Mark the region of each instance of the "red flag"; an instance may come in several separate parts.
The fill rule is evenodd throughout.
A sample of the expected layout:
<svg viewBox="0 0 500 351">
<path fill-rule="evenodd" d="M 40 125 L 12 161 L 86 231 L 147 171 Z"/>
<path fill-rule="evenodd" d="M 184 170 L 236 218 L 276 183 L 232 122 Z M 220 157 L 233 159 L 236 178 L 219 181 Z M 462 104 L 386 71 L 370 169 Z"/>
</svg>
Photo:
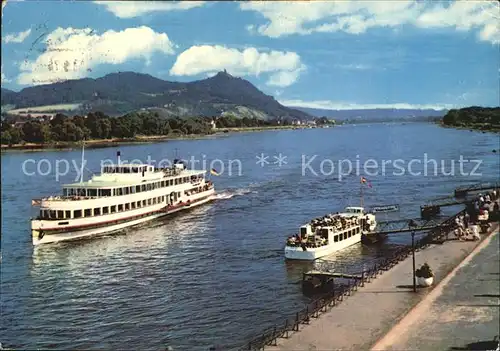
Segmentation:
<svg viewBox="0 0 500 351">
<path fill-rule="evenodd" d="M 367 184 L 369 188 L 373 188 L 372 187 L 371 181 L 370 183 L 366 178 L 362 177 L 361 176 L 361 180 L 360 180 L 362 184 Z"/>
</svg>

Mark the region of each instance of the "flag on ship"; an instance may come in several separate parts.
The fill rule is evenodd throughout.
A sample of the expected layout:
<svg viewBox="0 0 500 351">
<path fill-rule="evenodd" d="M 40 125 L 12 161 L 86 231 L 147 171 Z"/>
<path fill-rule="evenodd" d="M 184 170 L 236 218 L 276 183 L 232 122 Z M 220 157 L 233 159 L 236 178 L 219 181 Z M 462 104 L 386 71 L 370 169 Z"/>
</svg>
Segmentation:
<svg viewBox="0 0 500 351">
<path fill-rule="evenodd" d="M 220 175 L 213 167 L 210 171 L 211 174 L 214 175 L 219 176 Z"/>
<path fill-rule="evenodd" d="M 37 200 L 33 199 L 31 202 L 32 206 L 37 206 L 41 205 L 41 200 Z"/>
<path fill-rule="evenodd" d="M 363 184 L 367 184 L 371 189 L 372 187 L 371 183 L 365 178 L 365 177 L 361 177 L 361 183 Z"/>
</svg>

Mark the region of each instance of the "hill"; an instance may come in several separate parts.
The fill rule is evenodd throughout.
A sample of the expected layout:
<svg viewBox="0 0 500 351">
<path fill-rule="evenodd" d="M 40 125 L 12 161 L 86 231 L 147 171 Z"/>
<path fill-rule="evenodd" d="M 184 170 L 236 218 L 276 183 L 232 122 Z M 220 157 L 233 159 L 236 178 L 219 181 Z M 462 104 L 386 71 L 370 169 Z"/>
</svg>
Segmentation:
<svg viewBox="0 0 500 351">
<path fill-rule="evenodd" d="M 410 121 L 435 119 L 437 117 L 443 117 L 447 112 L 447 110 L 421 109 L 364 109 L 342 110 L 333 110 L 296 107 L 298 109 L 314 116 L 319 117 L 326 117 L 339 121 L 374 122 L 385 122 L 406 120 Z"/>
<path fill-rule="evenodd" d="M 442 119 L 442 123 L 447 126 L 486 130 L 491 130 L 500 131 L 500 107 L 486 107 L 472 106 L 466 108 L 450 110 Z"/>
<path fill-rule="evenodd" d="M 73 114 L 79 114 L 98 111 L 115 116 L 138 110 L 152 110 L 163 117 L 184 116 L 216 116 L 229 114 L 239 117 L 266 119 L 287 118 L 304 120 L 312 117 L 305 112 L 283 106 L 272 97 L 263 93 L 249 82 L 241 78 L 234 77 L 223 71 L 207 79 L 185 83 L 165 81 L 146 74 L 130 72 L 118 72 L 95 79 L 87 78 L 25 88 L 19 92 L 2 89 L 2 106 L 15 106 L 9 112 L 15 114 L 43 112 L 48 113 L 61 112 Z"/>
</svg>

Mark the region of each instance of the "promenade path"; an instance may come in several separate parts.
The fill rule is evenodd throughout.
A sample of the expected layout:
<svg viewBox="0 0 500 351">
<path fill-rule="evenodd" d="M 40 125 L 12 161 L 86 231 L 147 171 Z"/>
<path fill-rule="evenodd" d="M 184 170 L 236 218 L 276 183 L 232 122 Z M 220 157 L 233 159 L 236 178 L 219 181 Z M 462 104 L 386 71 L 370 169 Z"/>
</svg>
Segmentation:
<svg viewBox="0 0 500 351">
<path fill-rule="evenodd" d="M 291 350 L 295 351 L 304 350 L 357 350 L 368 350 L 395 325 L 419 302 L 432 290 L 428 288 L 419 288 L 416 294 L 412 290 L 412 260 L 411 255 L 406 259 L 361 288 L 351 296 L 329 311 L 320 315 L 317 319 L 312 318 L 309 324 L 301 325 L 298 332 L 290 333 L 287 339 L 283 338 L 277 339 L 277 346 L 266 346 L 266 350 Z M 427 261 L 435 275 L 435 285 L 440 282 L 484 240 L 485 234 L 480 242 L 450 240 L 441 245 L 437 244 L 415 253 L 417 268 Z M 496 225 L 489 233 L 497 229 Z"/>
<path fill-rule="evenodd" d="M 492 344 L 492 339 L 500 333 L 500 259 L 499 234 L 491 236 L 491 240 L 484 242 L 480 251 L 470 259 L 465 260 L 438 286 L 380 341 L 374 346 L 372 350 L 426 350 L 430 351 L 457 350 L 495 350 L 497 346 Z"/>
</svg>

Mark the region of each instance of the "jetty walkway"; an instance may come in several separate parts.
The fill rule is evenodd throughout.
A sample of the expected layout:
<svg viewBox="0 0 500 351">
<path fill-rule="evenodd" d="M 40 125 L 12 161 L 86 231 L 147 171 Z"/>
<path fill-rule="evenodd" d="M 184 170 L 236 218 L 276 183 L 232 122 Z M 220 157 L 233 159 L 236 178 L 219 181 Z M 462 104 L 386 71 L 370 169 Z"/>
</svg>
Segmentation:
<svg viewBox="0 0 500 351">
<path fill-rule="evenodd" d="M 314 311 L 296 316 L 295 322 L 287 323 L 284 329 L 276 330 L 264 336 L 266 340 L 265 350 L 368 350 L 422 300 L 427 295 L 432 292 L 432 288 L 418 288 L 417 294 L 412 291 L 413 280 L 411 251 L 406 250 L 394 263 L 387 271 L 376 269 L 368 273 L 368 283 L 358 280 L 336 299 L 325 303 L 317 302 Z M 444 279 L 486 238 L 498 231 L 498 225 L 494 223 L 486 235 L 482 235 L 482 241 L 466 241 L 450 240 L 442 244 L 419 243 L 417 247 L 424 248 L 415 252 L 416 268 L 427 262 L 435 273 L 435 286 Z M 261 345 L 249 344 L 247 349 L 262 349 Z M 405 345 L 398 345 L 397 349 L 408 349 Z M 410 344 L 415 341 L 408 339 Z"/>
<path fill-rule="evenodd" d="M 498 342 L 493 339 L 500 333 L 500 269 L 499 265 L 500 259 L 499 234 L 490 237 L 475 249 L 478 254 L 469 256 L 422 301 L 378 342 L 373 346 L 372 350 L 452 350 L 497 350 Z"/>
</svg>

